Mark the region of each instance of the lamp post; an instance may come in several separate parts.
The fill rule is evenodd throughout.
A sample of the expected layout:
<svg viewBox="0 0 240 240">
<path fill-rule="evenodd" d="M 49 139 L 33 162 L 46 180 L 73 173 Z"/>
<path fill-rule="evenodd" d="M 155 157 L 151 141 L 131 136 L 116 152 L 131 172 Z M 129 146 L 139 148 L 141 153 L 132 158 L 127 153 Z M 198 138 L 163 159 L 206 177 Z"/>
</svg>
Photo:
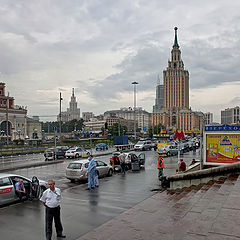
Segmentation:
<svg viewBox="0 0 240 240">
<path fill-rule="evenodd" d="M 60 100 L 60 107 L 59 120 L 59 138 L 61 139 L 62 125 L 61 120 L 62 122 L 61 115 L 61 103 L 63 99 L 61 95 L 61 91 L 60 93 L 60 97 L 59 102 Z"/>
<path fill-rule="evenodd" d="M 136 85 L 139 83 L 135 81 L 133 82 L 132 83 L 134 87 L 134 137 L 136 141 Z"/>
</svg>

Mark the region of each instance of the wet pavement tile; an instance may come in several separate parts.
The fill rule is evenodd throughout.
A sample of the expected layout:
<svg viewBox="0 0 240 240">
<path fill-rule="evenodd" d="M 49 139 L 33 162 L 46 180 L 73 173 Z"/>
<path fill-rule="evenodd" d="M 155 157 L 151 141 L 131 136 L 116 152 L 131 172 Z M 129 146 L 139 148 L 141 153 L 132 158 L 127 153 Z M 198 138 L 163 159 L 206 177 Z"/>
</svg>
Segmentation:
<svg viewBox="0 0 240 240">
<path fill-rule="evenodd" d="M 221 234 L 223 234 L 240 238 L 240 227 L 239 229 L 240 221 L 240 210 L 226 209 L 221 209 L 220 213 L 219 214 L 216 219 L 216 220 L 212 226 L 210 233 L 211 232 Z"/>
</svg>

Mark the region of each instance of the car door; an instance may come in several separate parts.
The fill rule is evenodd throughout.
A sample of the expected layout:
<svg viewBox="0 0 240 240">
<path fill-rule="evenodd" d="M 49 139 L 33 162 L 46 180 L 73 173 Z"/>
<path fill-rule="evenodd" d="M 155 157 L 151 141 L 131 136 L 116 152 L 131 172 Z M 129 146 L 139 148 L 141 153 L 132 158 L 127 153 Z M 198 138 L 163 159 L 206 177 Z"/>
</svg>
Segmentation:
<svg viewBox="0 0 240 240">
<path fill-rule="evenodd" d="M 145 165 L 145 155 L 146 154 L 142 153 L 138 155 L 139 164 L 141 165 Z"/>
<path fill-rule="evenodd" d="M 42 197 L 40 196 L 42 193 L 41 189 L 39 185 L 39 181 L 37 177 L 35 176 L 33 176 L 32 181 L 32 196 L 38 198 Z"/>
<path fill-rule="evenodd" d="M 96 161 L 97 169 L 99 173 L 99 177 L 101 177 L 107 174 L 105 163 L 101 161 Z"/>
<path fill-rule="evenodd" d="M 0 178 L 0 205 L 6 204 L 7 203 L 14 202 L 15 200 L 15 191 L 13 183 L 10 179 L 9 177 L 2 177 L 4 178 Z"/>
<path fill-rule="evenodd" d="M 77 148 L 76 153 L 81 157 L 82 157 L 83 151 L 83 149 L 81 148 Z"/>
</svg>

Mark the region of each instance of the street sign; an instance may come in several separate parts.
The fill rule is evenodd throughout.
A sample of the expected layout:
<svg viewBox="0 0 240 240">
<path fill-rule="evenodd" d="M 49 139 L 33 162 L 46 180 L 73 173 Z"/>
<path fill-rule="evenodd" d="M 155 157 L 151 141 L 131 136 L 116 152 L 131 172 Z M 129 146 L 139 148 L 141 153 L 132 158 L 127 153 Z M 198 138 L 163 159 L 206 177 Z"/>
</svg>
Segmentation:
<svg viewBox="0 0 240 240">
<path fill-rule="evenodd" d="M 57 131 L 57 127 L 55 126 L 53 126 L 53 131 L 56 132 Z"/>
<path fill-rule="evenodd" d="M 92 137 L 93 135 L 93 133 L 91 132 L 89 132 L 89 136 Z"/>
</svg>

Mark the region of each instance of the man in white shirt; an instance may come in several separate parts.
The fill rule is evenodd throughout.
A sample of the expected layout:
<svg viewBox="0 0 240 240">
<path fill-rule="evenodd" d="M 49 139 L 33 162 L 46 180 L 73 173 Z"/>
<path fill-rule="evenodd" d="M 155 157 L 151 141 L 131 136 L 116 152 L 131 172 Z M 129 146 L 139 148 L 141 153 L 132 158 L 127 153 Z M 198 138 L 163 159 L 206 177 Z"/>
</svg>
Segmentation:
<svg viewBox="0 0 240 240">
<path fill-rule="evenodd" d="M 52 234 L 52 227 L 53 219 L 54 217 L 55 226 L 58 238 L 66 238 L 66 236 L 62 234 L 63 230 L 60 217 L 60 203 L 62 198 L 60 189 L 55 187 L 55 183 L 52 179 L 48 181 L 49 188 L 43 192 L 43 194 L 40 200 L 46 208 L 45 223 L 46 238 L 47 240 L 51 240 Z"/>
</svg>

